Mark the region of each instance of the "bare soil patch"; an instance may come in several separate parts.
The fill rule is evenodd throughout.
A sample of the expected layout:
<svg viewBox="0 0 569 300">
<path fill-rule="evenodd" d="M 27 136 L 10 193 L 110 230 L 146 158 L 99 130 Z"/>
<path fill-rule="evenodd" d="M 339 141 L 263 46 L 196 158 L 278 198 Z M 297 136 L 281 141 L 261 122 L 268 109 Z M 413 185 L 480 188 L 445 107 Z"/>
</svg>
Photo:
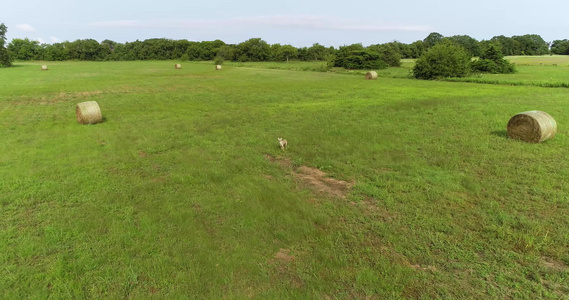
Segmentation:
<svg viewBox="0 0 569 300">
<path fill-rule="evenodd" d="M 289 158 L 277 158 L 266 153 L 265 158 L 284 167 L 293 168 L 291 174 L 302 183 L 310 187 L 313 191 L 335 197 L 344 198 L 354 184 L 353 182 L 344 181 L 328 177 L 328 174 L 316 168 L 305 166 L 301 166 L 297 168 L 294 168 L 292 162 Z"/>
<path fill-rule="evenodd" d="M 292 172 L 294 176 L 302 181 L 309 186 L 314 190 L 320 193 L 328 194 L 328 195 L 340 198 L 344 198 L 349 191 L 353 184 L 346 181 L 336 179 L 327 177 L 327 173 L 315 168 L 305 166 L 301 166 Z"/>
<path fill-rule="evenodd" d="M 437 270 L 438 269 L 434 266 L 421 266 L 420 264 L 416 264 L 414 265 L 410 265 L 410 267 L 416 270 L 425 271 L 430 271 L 432 272 Z"/>
<path fill-rule="evenodd" d="M 556 260 L 552 258 L 548 257 L 542 257 L 541 260 L 542 263 L 546 268 L 558 271 L 563 271 L 567 269 L 569 267 L 562 262 L 563 261 Z"/>
<path fill-rule="evenodd" d="M 274 260 L 280 262 L 287 262 L 285 263 L 291 262 L 295 260 L 295 256 L 291 255 L 290 254 L 291 249 L 283 249 L 281 248 L 274 256 Z"/>
</svg>

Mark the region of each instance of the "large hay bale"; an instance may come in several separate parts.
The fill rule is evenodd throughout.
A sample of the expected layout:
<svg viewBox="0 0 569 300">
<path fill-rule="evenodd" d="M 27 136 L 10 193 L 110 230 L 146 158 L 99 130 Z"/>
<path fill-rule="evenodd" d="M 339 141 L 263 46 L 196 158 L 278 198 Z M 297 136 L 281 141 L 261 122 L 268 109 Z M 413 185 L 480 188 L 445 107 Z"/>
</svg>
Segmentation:
<svg viewBox="0 0 569 300">
<path fill-rule="evenodd" d="M 509 121 L 507 125 L 507 133 L 510 138 L 520 140 L 531 143 L 538 143 L 553 138 L 557 131 L 557 124 L 552 116 L 542 111 L 527 111 L 514 115 Z"/>
<path fill-rule="evenodd" d="M 217 70 L 221 70 L 222 68 L 222 66 L 220 65 L 216 65 L 215 69 Z"/>
<path fill-rule="evenodd" d="M 370 71 L 366 73 L 365 78 L 368 80 L 374 80 L 378 78 L 378 76 L 376 72 L 374 71 Z"/>
<path fill-rule="evenodd" d="M 41 70 L 48 70 L 48 69 L 47 65 L 42 65 L 41 68 Z"/>
<path fill-rule="evenodd" d="M 100 108 L 96 101 L 88 101 L 77 104 L 76 108 L 76 112 L 77 122 L 80 124 L 94 124 L 102 122 L 102 116 Z"/>
<path fill-rule="evenodd" d="M 181 69 L 181 64 L 175 64 L 175 69 Z"/>
</svg>

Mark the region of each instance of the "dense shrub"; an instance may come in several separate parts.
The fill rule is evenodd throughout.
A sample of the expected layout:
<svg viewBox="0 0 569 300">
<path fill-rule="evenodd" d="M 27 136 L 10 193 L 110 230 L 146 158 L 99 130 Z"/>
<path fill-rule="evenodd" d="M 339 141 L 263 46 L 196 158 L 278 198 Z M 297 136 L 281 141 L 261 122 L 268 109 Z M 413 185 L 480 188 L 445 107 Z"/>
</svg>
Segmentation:
<svg viewBox="0 0 569 300">
<path fill-rule="evenodd" d="M 348 69 L 382 69 L 387 67 L 386 63 L 380 59 L 380 55 L 370 50 L 365 49 L 363 50 L 354 50 L 349 52 L 346 56 L 341 59 L 341 63 L 337 63 L 336 65 Z"/>
<path fill-rule="evenodd" d="M 337 55 L 334 61 L 334 66 L 338 67 L 342 67 L 348 69 L 382 69 L 387 67 L 387 64 L 383 61 L 378 53 L 369 49 L 365 49 L 359 44 L 356 44 L 348 46 L 340 47 Z"/>
<path fill-rule="evenodd" d="M 392 44 L 378 45 L 372 45 L 367 48 L 372 50 L 379 54 L 382 61 L 389 67 L 401 67 L 401 54 L 396 51 L 393 42 Z"/>
<path fill-rule="evenodd" d="M 414 77 L 420 79 L 431 79 L 447 77 L 464 77 L 468 75 L 470 71 L 470 66 L 471 58 L 467 51 L 462 47 L 456 45 L 449 41 L 444 41 L 435 45 L 426 52 L 417 60 L 413 70 Z"/>
<path fill-rule="evenodd" d="M 479 59 L 472 63 L 472 71 L 476 72 L 498 74 L 506 74 L 515 72 L 515 66 L 504 58 L 500 50 L 494 44 L 489 44 L 483 52 Z"/>
</svg>

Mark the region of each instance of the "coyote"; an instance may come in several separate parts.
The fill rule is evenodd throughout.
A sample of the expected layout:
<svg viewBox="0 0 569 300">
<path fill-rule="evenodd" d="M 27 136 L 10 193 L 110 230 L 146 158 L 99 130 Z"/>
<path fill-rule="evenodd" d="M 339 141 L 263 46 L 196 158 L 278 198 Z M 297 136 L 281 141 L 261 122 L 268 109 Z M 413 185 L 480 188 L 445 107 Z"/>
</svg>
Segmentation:
<svg viewBox="0 0 569 300">
<path fill-rule="evenodd" d="M 286 139 L 278 138 L 279 143 L 282 150 L 284 151 L 287 146 L 287 141 Z"/>
</svg>

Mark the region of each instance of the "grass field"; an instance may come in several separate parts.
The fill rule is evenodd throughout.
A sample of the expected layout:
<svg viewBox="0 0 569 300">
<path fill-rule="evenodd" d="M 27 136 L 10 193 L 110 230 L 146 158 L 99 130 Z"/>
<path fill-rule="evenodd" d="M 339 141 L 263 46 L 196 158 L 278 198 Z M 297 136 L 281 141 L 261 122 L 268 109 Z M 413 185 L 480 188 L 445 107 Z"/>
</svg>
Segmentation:
<svg viewBox="0 0 569 300">
<path fill-rule="evenodd" d="M 376 80 L 330 72 L 305 72 L 226 64 L 220 72 L 212 64 L 184 63 L 181 70 L 174 70 L 174 62 L 49 62 L 50 71 L 40 71 L 41 62 L 19 63 L 0 72 L 0 299 L 54 299 L 117 298 L 138 299 L 353 299 L 442 298 L 509 299 L 566 298 L 569 293 L 569 163 L 567 159 L 569 111 L 568 91 L 562 88 L 428 81 L 383 77 Z M 518 112 L 541 109 L 552 115 L 560 126 L 555 138 L 540 144 L 528 144 L 506 138 L 506 122 Z M 77 125 L 74 106 L 81 101 L 98 101 L 105 119 L 97 125 Z M 548 70 L 566 70 L 566 65 L 550 66 L 520 66 L 518 76 L 532 71 L 542 81 L 565 80 L 561 71 L 548 80 Z M 284 153 L 278 146 L 277 137 L 288 139 L 289 147 Z"/>
</svg>

